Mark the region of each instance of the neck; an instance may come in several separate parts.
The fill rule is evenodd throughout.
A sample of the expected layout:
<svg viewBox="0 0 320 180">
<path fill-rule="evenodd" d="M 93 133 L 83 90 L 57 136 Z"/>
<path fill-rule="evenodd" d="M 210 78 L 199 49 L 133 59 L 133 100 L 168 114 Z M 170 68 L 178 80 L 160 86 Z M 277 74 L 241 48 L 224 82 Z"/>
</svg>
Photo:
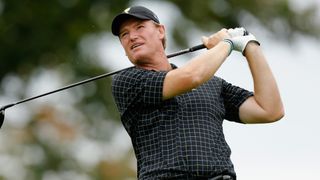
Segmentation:
<svg viewBox="0 0 320 180">
<path fill-rule="evenodd" d="M 163 53 L 151 59 L 138 64 L 135 64 L 136 67 L 149 70 L 162 71 L 168 71 L 172 69 L 172 68 L 168 60 L 168 59 L 164 53 Z"/>
</svg>

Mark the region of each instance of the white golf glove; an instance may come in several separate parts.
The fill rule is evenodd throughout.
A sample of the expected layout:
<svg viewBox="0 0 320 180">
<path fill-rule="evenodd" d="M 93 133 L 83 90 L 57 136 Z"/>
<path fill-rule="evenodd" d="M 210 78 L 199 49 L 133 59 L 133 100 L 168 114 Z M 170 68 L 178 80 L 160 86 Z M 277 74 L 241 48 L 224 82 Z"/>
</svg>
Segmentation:
<svg viewBox="0 0 320 180">
<path fill-rule="evenodd" d="M 241 27 L 237 28 L 233 28 L 235 29 L 231 28 L 227 30 L 227 31 L 231 37 L 231 38 L 235 37 L 240 36 L 248 35 L 248 33 L 245 28 Z"/>
<path fill-rule="evenodd" d="M 249 42 L 254 42 L 260 45 L 260 43 L 256 40 L 255 36 L 250 33 L 248 33 L 242 26 L 241 28 L 229 29 L 228 28 L 228 32 L 230 35 L 232 37 L 224 40 L 230 43 L 231 41 L 233 50 L 234 50 L 241 52 L 244 56 L 244 51 L 246 47 Z"/>
</svg>

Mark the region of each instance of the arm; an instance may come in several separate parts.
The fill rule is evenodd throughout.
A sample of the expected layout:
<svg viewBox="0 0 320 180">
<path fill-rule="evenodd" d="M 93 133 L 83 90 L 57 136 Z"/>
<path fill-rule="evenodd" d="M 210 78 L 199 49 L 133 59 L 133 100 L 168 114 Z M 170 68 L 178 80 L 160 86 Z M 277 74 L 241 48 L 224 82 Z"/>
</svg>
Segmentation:
<svg viewBox="0 0 320 180">
<path fill-rule="evenodd" d="M 244 54 L 246 56 L 253 79 L 254 85 L 254 96 L 249 98 L 240 106 L 239 113 L 240 118 L 242 122 L 247 123 L 265 123 L 272 122 L 276 121 L 280 119 L 284 116 L 284 107 L 283 107 L 279 91 L 277 85 L 270 68 L 262 52 L 261 48 L 257 44 L 253 42 L 249 42 L 245 49 Z"/>
<path fill-rule="evenodd" d="M 204 38 L 203 41 L 204 45 L 208 48 L 208 51 L 196 57 L 190 61 L 182 67 L 168 72 L 165 78 L 163 88 L 163 100 L 169 99 L 175 96 L 182 94 L 191 90 L 199 86 L 209 80 L 215 73 L 225 60 L 228 55 L 229 51 L 231 47 L 229 43 L 220 40 L 230 37 L 226 29 L 223 29 L 208 38 Z"/>
</svg>

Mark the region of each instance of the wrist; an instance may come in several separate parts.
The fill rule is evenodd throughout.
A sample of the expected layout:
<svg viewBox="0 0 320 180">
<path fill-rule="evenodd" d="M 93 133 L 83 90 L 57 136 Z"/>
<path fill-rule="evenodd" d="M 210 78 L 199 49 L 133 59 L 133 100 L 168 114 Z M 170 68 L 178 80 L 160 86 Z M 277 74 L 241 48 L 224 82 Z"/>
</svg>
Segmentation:
<svg viewBox="0 0 320 180">
<path fill-rule="evenodd" d="M 233 42 L 229 39 L 225 39 L 221 42 L 225 42 L 224 43 L 228 44 L 229 48 L 228 52 L 228 56 L 229 56 L 234 48 Z"/>
<path fill-rule="evenodd" d="M 257 51 L 257 50 L 260 46 L 260 44 L 256 41 L 250 41 L 246 46 L 243 52 L 243 55 L 246 56 L 249 54 L 251 54 Z"/>
</svg>

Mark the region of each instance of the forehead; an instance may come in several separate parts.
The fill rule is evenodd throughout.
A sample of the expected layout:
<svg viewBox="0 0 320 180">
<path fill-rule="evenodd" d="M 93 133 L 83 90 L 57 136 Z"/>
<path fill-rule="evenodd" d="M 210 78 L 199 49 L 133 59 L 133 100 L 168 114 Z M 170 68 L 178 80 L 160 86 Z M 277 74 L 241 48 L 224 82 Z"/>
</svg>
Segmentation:
<svg viewBox="0 0 320 180">
<path fill-rule="evenodd" d="M 144 23 L 146 23 L 153 20 L 145 20 L 132 17 L 130 18 L 129 18 L 121 23 L 119 30 L 120 33 L 121 31 L 122 30 L 127 27 L 132 26 L 138 25 Z"/>
</svg>

